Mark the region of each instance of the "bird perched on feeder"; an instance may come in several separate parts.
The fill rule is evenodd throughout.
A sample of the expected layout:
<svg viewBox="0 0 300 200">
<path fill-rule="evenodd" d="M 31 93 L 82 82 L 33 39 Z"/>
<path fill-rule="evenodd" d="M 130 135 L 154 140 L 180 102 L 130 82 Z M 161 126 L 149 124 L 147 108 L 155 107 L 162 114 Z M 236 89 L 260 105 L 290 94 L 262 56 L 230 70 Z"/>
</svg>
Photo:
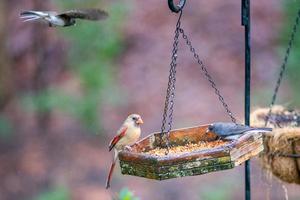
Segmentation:
<svg viewBox="0 0 300 200">
<path fill-rule="evenodd" d="M 272 131 L 272 128 L 259 128 L 251 127 L 244 125 L 234 123 L 218 122 L 209 125 L 206 131 L 206 133 L 211 132 L 215 133 L 219 138 L 230 140 L 239 138 L 239 137 L 245 133 L 250 131 L 263 132 L 268 132 Z"/>
<path fill-rule="evenodd" d="M 107 190 L 110 186 L 110 181 L 118 155 L 119 152 L 126 148 L 131 150 L 130 145 L 136 143 L 140 136 L 141 132 L 141 130 L 140 125 L 144 123 L 140 115 L 136 114 L 132 114 L 127 117 L 127 118 L 122 125 L 118 131 L 117 134 L 112 140 L 109 145 L 109 150 L 110 152 L 113 148 L 114 150 L 114 154 L 113 159 L 107 179 L 106 184 L 106 188 Z"/>
<path fill-rule="evenodd" d="M 20 13 L 20 18 L 25 20 L 24 21 L 24 22 L 37 20 L 47 22 L 51 28 L 52 27 L 60 26 L 62 27 L 71 26 L 76 24 L 76 19 L 81 19 L 94 21 L 106 19 L 108 15 L 105 11 L 98 9 L 74 9 L 76 10 L 65 11 L 67 12 L 58 13 L 50 11 L 24 11 Z"/>
</svg>

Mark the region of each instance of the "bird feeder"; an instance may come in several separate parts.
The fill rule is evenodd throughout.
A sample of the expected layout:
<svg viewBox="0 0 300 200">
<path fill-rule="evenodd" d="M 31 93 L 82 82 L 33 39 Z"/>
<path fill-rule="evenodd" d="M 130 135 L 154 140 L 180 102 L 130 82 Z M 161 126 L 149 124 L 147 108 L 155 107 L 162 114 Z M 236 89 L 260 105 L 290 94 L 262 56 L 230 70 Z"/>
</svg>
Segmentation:
<svg viewBox="0 0 300 200">
<path fill-rule="evenodd" d="M 185 43 L 188 47 L 204 75 L 233 123 L 237 123 L 225 100 L 214 81 L 207 68 L 203 63 L 185 32 L 181 27 L 181 22 L 182 10 L 185 0 L 180 0 L 179 6 L 170 6 L 171 10 L 180 13 L 176 25 L 170 67 L 168 84 L 162 123 L 161 132 L 151 134 L 137 143 L 131 146 L 131 150 L 123 150 L 118 154 L 120 162 L 121 170 L 122 174 L 138 176 L 151 179 L 162 180 L 180 177 L 197 175 L 234 168 L 249 159 L 259 154 L 263 149 L 262 133 L 252 131 L 244 134 L 236 140 L 231 140 L 223 141 L 217 139 L 217 135 L 211 132 L 207 132 L 209 125 L 202 125 L 194 127 L 172 130 L 172 125 L 174 105 L 176 76 L 177 68 L 179 36 L 181 36 Z M 170 0 L 169 3 L 174 1 Z"/>
<path fill-rule="evenodd" d="M 187 176 L 194 176 L 222 170 L 230 169 L 259 154 L 263 149 L 262 133 L 258 132 L 249 132 L 240 137 L 239 139 L 230 141 L 220 141 L 215 134 L 210 132 L 206 133 L 207 125 L 199 125 L 201 126 L 179 129 L 170 131 L 169 138 L 169 144 L 171 147 L 168 154 L 154 154 L 155 150 L 159 150 L 162 151 L 161 147 L 166 145 L 165 139 L 161 137 L 160 133 L 154 133 L 141 140 L 137 143 L 133 145 L 131 150 L 125 150 L 119 153 L 119 157 L 122 174 L 137 176 L 151 179 L 162 180 Z M 200 143 L 205 143 L 206 147 L 197 149 L 193 148 L 189 149 L 189 146 L 196 146 Z M 218 141 L 221 145 L 210 147 L 210 144 L 214 144 Z M 173 148 L 179 149 L 179 151 L 171 152 Z M 184 151 L 180 151 L 180 149 L 184 149 Z"/>
</svg>

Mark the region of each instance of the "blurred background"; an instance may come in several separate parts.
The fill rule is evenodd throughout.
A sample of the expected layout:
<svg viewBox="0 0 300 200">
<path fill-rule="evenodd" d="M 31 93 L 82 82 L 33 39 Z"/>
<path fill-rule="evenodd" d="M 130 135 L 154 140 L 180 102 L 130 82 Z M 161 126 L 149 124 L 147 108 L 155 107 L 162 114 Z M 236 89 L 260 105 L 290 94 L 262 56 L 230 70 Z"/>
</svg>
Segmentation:
<svg viewBox="0 0 300 200">
<path fill-rule="evenodd" d="M 177 200 L 186 199 L 195 200 L 244 199 L 244 165 L 234 169 L 195 177 L 188 177 L 160 182 L 136 177 L 122 176 L 118 166 L 114 172 L 111 190 L 105 190 L 105 181 L 111 161 L 111 155 L 108 151 L 108 144 L 127 115 L 131 113 L 140 113 L 144 120 L 142 131 L 142 137 L 160 129 L 167 82 L 173 37 L 177 15 L 168 10 L 167 1 L 155 0 L 148 1 L 84 0 L 63 1 L 55 0 L 0 0 L 0 183 L 0 200 L 77 200 L 136 199 Z M 241 2 L 233 0 L 221 1 L 189 0 L 184 9 L 182 25 L 208 69 L 236 117 L 243 121 L 244 95 L 244 30 L 241 25 L 240 16 Z M 261 0 L 252 2 L 252 108 L 267 106 L 270 102 L 279 70 L 300 2 L 296 0 L 282 1 Z M 230 120 L 211 88 L 193 59 L 187 47 L 182 42 L 179 46 L 176 99 L 174 113 L 174 128 Z M 50 28 L 40 23 L 23 23 L 19 18 L 20 11 L 29 9 L 65 11 L 71 8 L 99 7 L 107 10 L 110 16 L 106 21 L 96 22 L 78 22 L 76 26 L 68 28 Z M 299 77 L 300 38 L 298 31 L 291 54 L 286 74 L 279 92 L 278 102 L 293 108 L 300 108 Z M 256 158 L 251 163 L 252 199 L 284 199 L 285 194 L 282 184 L 274 177 L 271 183 L 265 181 L 263 172 Z M 290 199 L 300 199 L 299 186 L 285 184 Z"/>
</svg>

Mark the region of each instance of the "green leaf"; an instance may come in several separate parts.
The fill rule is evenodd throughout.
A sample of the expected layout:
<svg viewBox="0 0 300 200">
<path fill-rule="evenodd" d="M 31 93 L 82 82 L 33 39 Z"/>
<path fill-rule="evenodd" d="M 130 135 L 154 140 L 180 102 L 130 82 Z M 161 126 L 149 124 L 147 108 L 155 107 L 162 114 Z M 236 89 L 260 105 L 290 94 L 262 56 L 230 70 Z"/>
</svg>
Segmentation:
<svg viewBox="0 0 300 200">
<path fill-rule="evenodd" d="M 119 200 L 139 200 L 139 198 L 135 197 L 133 193 L 127 188 L 122 188 L 119 194 Z"/>
</svg>

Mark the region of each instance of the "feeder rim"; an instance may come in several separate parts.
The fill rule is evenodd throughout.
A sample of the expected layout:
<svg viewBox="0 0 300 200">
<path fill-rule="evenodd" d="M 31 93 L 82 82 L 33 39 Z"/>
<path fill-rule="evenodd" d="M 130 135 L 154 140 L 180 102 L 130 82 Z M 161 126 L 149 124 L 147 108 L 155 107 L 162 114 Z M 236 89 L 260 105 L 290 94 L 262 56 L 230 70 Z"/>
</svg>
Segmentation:
<svg viewBox="0 0 300 200">
<path fill-rule="evenodd" d="M 198 157 L 201 152 L 202 158 L 211 156 L 211 154 L 218 154 L 222 157 L 223 156 L 228 156 L 234 148 L 239 146 L 245 142 L 247 140 L 252 137 L 254 137 L 253 133 L 250 132 L 245 134 L 236 140 L 229 140 L 228 139 L 229 143 L 218 147 L 207 149 L 193 151 L 180 154 L 175 154 L 162 156 L 152 155 L 141 152 L 136 152 L 130 151 L 126 149 L 120 152 L 119 155 L 122 159 L 122 160 L 126 160 L 130 159 L 131 160 L 142 161 L 146 163 L 159 162 L 170 161 L 168 160 L 177 159 L 183 160 L 186 158 L 190 156 L 195 157 L 193 156 Z M 160 134 L 160 132 L 154 132 L 156 133 L 152 133 L 138 141 L 137 144 L 141 143 L 144 140 L 146 140 L 156 135 Z M 171 132 L 175 131 L 188 129 L 191 128 L 196 128 L 208 126 L 209 125 L 199 125 L 197 126 L 184 128 L 176 129 L 171 130 Z M 225 148 L 228 151 L 224 151 Z M 259 137 L 263 136 L 260 134 Z M 224 153 L 220 154 L 220 152 Z M 257 132 L 260 133 L 259 131 Z"/>
<path fill-rule="evenodd" d="M 182 153 L 176 154 L 169 154 L 161 156 L 153 155 L 148 154 L 143 152 L 134 152 L 127 150 L 123 150 L 122 153 L 125 154 L 132 156 L 141 157 L 145 158 L 146 159 L 155 159 L 159 161 L 167 160 L 175 158 L 184 158 L 188 156 L 192 156 L 197 155 L 201 152 L 204 156 L 207 153 L 217 153 L 224 152 L 224 149 L 228 148 L 228 156 L 230 152 L 234 146 L 235 142 L 229 141 L 229 143 L 221 146 L 209 149 L 196 150 L 189 152 Z M 226 156 L 225 154 L 224 156 Z"/>
<path fill-rule="evenodd" d="M 139 153 L 127 151 L 124 151 L 120 152 L 119 156 L 120 160 L 133 162 L 141 164 L 145 164 L 149 165 L 156 164 L 163 165 L 166 163 L 170 164 L 170 161 L 174 160 L 177 164 L 186 162 L 186 159 L 208 159 L 213 158 L 213 156 L 217 154 L 219 158 L 224 157 L 230 157 L 230 151 L 234 148 L 230 147 L 227 151 L 224 151 L 224 148 L 220 148 L 206 149 L 199 151 L 188 152 L 183 154 L 176 155 L 159 156 L 151 155 L 143 153 Z"/>
<path fill-rule="evenodd" d="M 198 125 L 187 127 L 175 129 L 173 129 L 169 132 L 181 131 L 186 129 L 190 129 L 203 127 L 211 125 L 213 123 L 209 123 L 209 124 Z M 239 143 L 242 139 L 245 140 L 243 139 L 248 139 L 248 137 L 245 137 L 251 135 L 250 133 L 246 133 L 240 137 L 236 140 L 227 140 L 232 142 L 239 141 Z M 154 132 L 152 133 L 151 133 L 143 138 L 137 141 L 136 143 L 139 143 L 144 140 L 152 136 L 152 135 L 161 134 L 161 132 Z M 121 151 L 124 152 L 128 152 L 126 151 L 131 152 L 129 151 L 125 149 L 125 150 Z M 257 133 L 262 133 L 259 131 L 257 131 Z"/>
</svg>

